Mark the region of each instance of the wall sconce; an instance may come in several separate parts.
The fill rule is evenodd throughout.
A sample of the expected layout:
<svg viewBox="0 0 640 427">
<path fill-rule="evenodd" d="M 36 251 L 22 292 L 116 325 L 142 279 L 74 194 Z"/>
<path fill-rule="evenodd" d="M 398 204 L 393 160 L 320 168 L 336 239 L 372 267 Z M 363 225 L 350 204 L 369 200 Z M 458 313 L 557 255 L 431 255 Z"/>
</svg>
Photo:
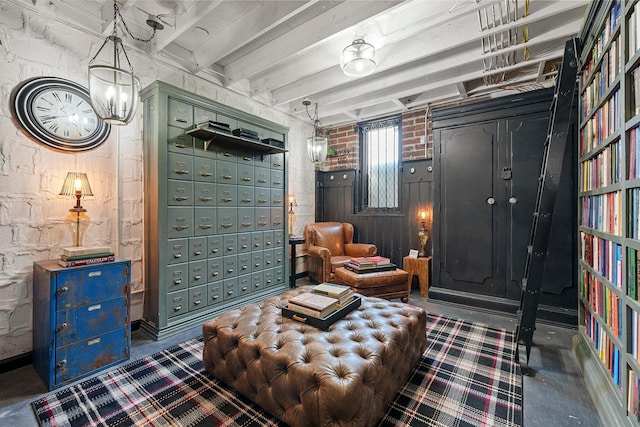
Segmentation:
<svg viewBox="0 0 640 427">
<path fill-rule="evenodd" d="M 430 208 L 420 209 L 419 213 L 420 227 L 418 235 L 420 244 L 420 250 L 418 256 L 421 257 L 427 257 L 427 251 L 426 247 L 430 236 L 428 231 L 426 225 L 431 223 L 431 214 L 432 212 Z"/>
<path fill-rule="evenodd" d="M 295 195 L 291 194 L 287 197 L 289 197 L 289 209 L 288 213 L 289 229 L 289 236 L 292 237 L 294 236 L 294 226 L 296 221 L 296 217 L 295 213 L 293 209 L 295 207 L 297 207 L 297 203 Z"/>
<path fill-rule="evenodd" d="M 69 210 L 69 214 L 65 219 L 65 224 L 71 233 L 74 246 L 82 246 L 83 238 L 86 230 L 90 224 L 90 219 L 86 214 L 87 210 L 82 207 L 79 200 L 84 196 L 93 196 L 91 188 L 86 174 L 78 172 L 68 172 L 59 195 L 72 196 L 76 198 L 76 205 Z"/>
<path fill-rule="evenodd" d="M 308 108 L 312 103 L 306 98 L 303 102 L 308 116 L 313 122 L 314 127 L 312 136 L 307 139 L 307 150 L 309 159 L 315 164 L 324 162 L 326 160 L 328 144 L 328 138 L 323 135 L 319 135 L 322 125 L 318 117 L 318 103 L 315 104 L 315 113 L 313 117 L 310 114 Z"/>
<path fill-rule="evenodd" d="M 364 77 L 374 72 L 376 67 L 375 52 L 376 52 L 375 47 L 360 37 L 356 37 L 350 45 L 343 49 L 341 56 L 341 68 L 346 75 L 352 77 Z"/>
<path fill-rule="evenodd" d="M 112 35 L 108 36 L 96 53 L 89 62 L 88 73 L 89 89 L 91 104 L 95 112 L 104 122 L 114 125 L 126 125 L 132 120 L 136 111 L 139 98 L 139 82 L 135 75 L 121 38 L 117 36 L 117 21 L 119 16 L 122 25 L 132 38 L 141 42 L 148 42 L 152 40 L 157 30 L 164 28 L 158 20 L 147 20 L 147 25 L 153 28 L 153 34 L 149 39 L 145 40 L 134 37 L 130 32 L 121 15 L 117 4 L 114 0 L 113 30 Z M 121 54 L 126 62 L 127 69 L 121 68 Z M 111 45 L 113 49 L 106 49 L 105 54 L 98 59 L 106 45 Z"/>
</svg>

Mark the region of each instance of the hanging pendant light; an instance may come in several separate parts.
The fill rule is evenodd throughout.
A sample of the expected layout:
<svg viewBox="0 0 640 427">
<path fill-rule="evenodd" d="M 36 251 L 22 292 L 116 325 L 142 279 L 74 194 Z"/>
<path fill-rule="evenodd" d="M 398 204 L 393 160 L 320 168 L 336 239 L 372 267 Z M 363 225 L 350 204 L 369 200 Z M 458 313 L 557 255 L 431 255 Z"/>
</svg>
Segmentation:
<svg viewBox="0 0 640 427">
<path fill-rule="evenodd" d="M 126 31 L 129 31 L 119 11 L 118 4 L 114 1 L 113 32 L 105 40 L 93 58 L 89 61 L 88 76 L 90 97 L 92 106 L 96 113 L 104 122 L 114 125 L 127 125 L 133 118 L 137 108 L 139 97 L 139 80 L 134 76 L 134 71 L 121 39 L 117 34 L 117 21 L 119 17 Z M 146 21 L 153 29 L 153 34 L 148 40 L 142 40 L 134 37 L 129 33 L 134 39 L 143 42 L 148 42 L 154 37 L 157 29 L 163 29 L 154 21 Z M 124 57 L 125 62 L 121 64 L 121 57 Z M 120 65 L 126 65 L 125 69 Z"/>
<path fill-rule="evenodd" d="M 356 38 L 353 42 L 342 51 L 341 60 L 341 68 L 346 75 L 353 77 L 362 77 L 373 73 L 376 67 L 375 52 L 375 47 L 367 42 L 362 38 Z"/>
<path fill-rule="evenodd" d="M 320 120 L 318 118 L 318 103 L 315 104 L 315 113 L 313 117 L 310 114 L 308 108 L 311 103 L 309 100 L 305 99 L 303 102 L 309 117 L 313 122 L 313 133 L 311 137 L 307 138 L 307 151 L 309 159 L 315 164 L 318 164 L 324 162 L 327 156 L 328 142 L 328 138 L 323 135 L 318 135 L 322 127 Z"/>
</svg>

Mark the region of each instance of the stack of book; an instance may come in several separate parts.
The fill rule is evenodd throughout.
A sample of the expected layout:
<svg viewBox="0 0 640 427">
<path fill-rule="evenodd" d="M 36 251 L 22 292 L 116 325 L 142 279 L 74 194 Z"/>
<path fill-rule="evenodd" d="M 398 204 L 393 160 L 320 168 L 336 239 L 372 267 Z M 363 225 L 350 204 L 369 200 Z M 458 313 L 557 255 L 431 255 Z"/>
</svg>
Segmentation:
<svg viewBox="0 0 640 427">
<path fill-rule="evenodd" d="M 354 293 L 348 286 L 344 286 L 328 283 L 322 283 L 312 288 L 312 292 L 297 295 L 288 301 L 288 309 L 294 312 L 304 315 L 320 319 L 324 318 L 343 307 L 344 307 L 354 299 Z"/>
<path fill-rule="evenodd" d="M 63 248 L 63 253 L 58 261 L 58 264 L 63 267 L 71 267 L 95 264 L 115 261 L 115 255 L 111 250 L 111 246 L 77 246 Z"/>
<path fill-rule="evenodd" d="M 344 264 L 344 267 L 352 271 L 360 273 L 391 270 L 396 269 L 395 265 L 391 263 L 390 259 L 382 256 L 372 256 L 370 257 L 360 257 L 352 258 Z"/>
</svg>

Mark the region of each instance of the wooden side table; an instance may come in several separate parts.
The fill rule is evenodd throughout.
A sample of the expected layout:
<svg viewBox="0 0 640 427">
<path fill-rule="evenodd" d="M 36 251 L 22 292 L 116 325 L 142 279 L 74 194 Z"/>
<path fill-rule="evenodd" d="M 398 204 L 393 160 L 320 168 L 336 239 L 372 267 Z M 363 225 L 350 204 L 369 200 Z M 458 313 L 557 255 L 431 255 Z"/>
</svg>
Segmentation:
<svg viewBox="0 0 640 427">
<path fill-rule="evenodd" d="M 411 258 L 408 256 L 403 257 L 403 268 L 408 274 L 407 284 L 409 295 L 411 292 L 412 280 L 414 275 L 417 275 L 419 279 L 420 293 L 421 297 L 428 297 L 429 285 L 429 267 L 432 257 Z"/>
</svg>

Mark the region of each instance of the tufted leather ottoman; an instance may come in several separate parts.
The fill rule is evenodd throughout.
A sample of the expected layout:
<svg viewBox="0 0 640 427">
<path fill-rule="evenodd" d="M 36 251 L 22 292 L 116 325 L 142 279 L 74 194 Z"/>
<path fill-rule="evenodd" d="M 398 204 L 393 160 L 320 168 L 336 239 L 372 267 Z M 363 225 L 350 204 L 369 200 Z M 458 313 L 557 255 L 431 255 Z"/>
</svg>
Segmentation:
<svg viewBox="0 0 640 427">
<path fill-rule="evenodd" d="M 408 277 L 408 273 L 401 269 L 369 273 L 357 273 L 343 267 L 335 269 L 335 282 L 349 286 L 356 292 L 366 296 L 374 296 L 387 299 L 400 298 L 403 302 L 407 302 L 409 297 L 409 288 L 407 285 Z"/>
<path fill-rule="evenodd" d="M 373 426 L 382 416 L 386 406 L 396 395 L 426 348 L 426 312 L 421 308 L 377 298 L 362 297 L 362 305 L 325 331 L 281 316 L 281 309 L 293 295 L 310 291 L 311 287 L 302 287 L 226 313 L 203 325 L 204 346 L 203 361 L 207 370 L 273 415 L 291 426 Z"/>
</svg>

